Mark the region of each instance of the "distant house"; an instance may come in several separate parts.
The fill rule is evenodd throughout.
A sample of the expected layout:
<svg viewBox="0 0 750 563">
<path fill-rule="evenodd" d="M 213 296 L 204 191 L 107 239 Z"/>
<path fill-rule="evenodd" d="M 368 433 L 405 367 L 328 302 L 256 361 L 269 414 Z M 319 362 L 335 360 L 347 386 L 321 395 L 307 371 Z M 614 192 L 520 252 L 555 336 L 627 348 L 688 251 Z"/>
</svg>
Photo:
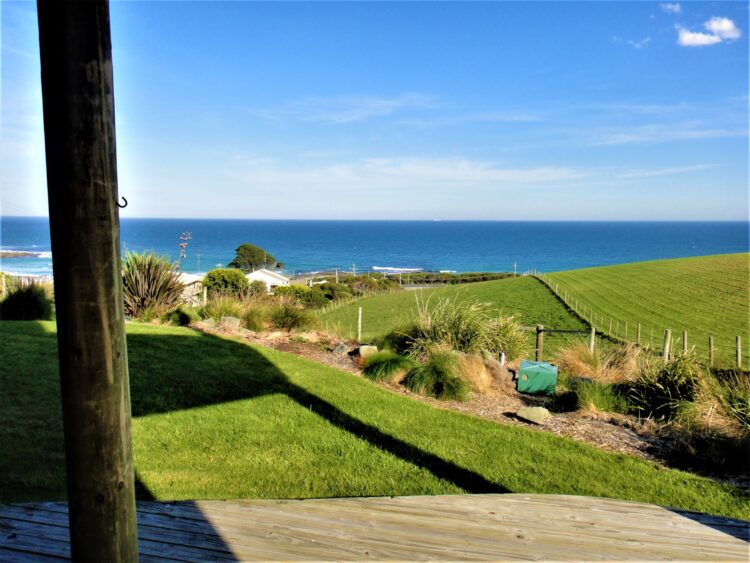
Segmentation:
<svg viewBox="0 0 750 563">
<path fill-rule="evenodd" d="M 290 286 L 290 279 L 276 272 L 263 268 L 250 273 L 246 274 L 246 278 L 251 282 L 258 280 L 265 283 L 269 293 L 272 293 L 275 287 L 282 286 Z"/>
<path fill-rule="evenodd" d="M 185 286 L 181 298 L 182 302 L 192 305 L 200 305 L 202 302 L 202 295 L 203 285 L 202 287 L 203 276 L 184 272 L 180 272 L 178 275 L 179 281 Z"/>
</svg>

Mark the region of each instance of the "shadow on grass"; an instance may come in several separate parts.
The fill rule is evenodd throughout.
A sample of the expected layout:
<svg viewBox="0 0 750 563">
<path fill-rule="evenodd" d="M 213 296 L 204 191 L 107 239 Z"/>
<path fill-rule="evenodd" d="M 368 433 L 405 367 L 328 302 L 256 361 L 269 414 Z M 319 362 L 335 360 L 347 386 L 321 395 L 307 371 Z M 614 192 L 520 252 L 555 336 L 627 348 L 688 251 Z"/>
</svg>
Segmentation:
<svg viewBox="0 0 750 563">
<path fill-rule="evenodd" d="M 188 336 L 128 335 L 131 382 L 132 410 L 134 417 L 179 410 L 257 397 L 269 394 L 283 394 L 336 427 L 350 433 L 373 446 L 430 472 L 438 478 L 450 482 L 469 493 L 508 493 L 508 489 L 487 479 L 483 476 L 384 432 L 289 380 L 286 375 L 262 355 L 247 345 L 203 333 Z"/>
</svg>

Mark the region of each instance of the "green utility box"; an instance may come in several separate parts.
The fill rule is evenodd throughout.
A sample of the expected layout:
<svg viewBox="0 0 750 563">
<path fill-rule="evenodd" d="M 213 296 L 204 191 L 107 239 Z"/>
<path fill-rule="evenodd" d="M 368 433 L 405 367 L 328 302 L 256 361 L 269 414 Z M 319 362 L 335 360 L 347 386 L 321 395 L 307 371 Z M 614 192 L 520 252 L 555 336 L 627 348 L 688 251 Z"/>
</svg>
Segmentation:
<svg viewBox="0 0 750 563">
<path fill-rule="evenodd" d="M 558 372 L 557 367 L 545 362 L 537 362 L 523 360 L 520 365 L 517 382 L 517 391 L 529 394 L 544 394 L 550 396 L 554 395 L 556 388 Z"/>
</svg>

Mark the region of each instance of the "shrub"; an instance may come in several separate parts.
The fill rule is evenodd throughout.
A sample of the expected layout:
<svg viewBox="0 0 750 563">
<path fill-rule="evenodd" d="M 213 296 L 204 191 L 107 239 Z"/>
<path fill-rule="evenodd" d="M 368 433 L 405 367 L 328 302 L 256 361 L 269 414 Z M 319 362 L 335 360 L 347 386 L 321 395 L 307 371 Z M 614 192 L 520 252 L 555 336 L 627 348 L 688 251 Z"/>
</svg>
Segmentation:
<svg viewBox="0 0 750 563">
<path fill-rule="evenodd" d="M 247 307 L 241 317 L 242 326 L 247 329 L 257 332 L 262 331 L 264 328 L 263 322 L 265 314 L 259 307 Z"/>
<path fill-rule="evenodd" d="M 726 376 L 721 380 L 717 380 L 714 387 L 716 396 L 727 415 L 738 423 L 745 432 L 750 431 L 750 375 L 739 371 Z"/>
<path fill-rule="evenodd" d="M 348 286 L 340 283 L 330 282 L 325 282 L 327 283 L 316 286 L 326 299 L 330 301 L 336 300 L 347 299 L 353 297 L 352 291 Z"/>
<path fill-rule="evenodd" d="M 591 352 L 587 343 L 579 342 L 567 346 L 559 350 L 557 354 L 557 360 L 560 371 L 573 375 L 590 378 L 598 382 L 609 383 L 619 383 L 636 379 L 638 375 L 638 361 L 641 355 L 641 350 L 632 344 L 616 345 L 606 351 L 601 345 Z"/>
<path fill-rule="evenodd" d="M 178 273 L 172 264 L 165 259 L 152 253 L 139 254 L 134 252 L 127 252 L 123 261 L 123 290 L 125 313 L 136 318 L 152 317 L 162 315 L 176 307 L 180 300 L 185 286 L 180 282 Z"/>
<path fill-rule="evenodd" d="M 390 352 L 381 351 L 366 358 L 363 373 L 366 378 L 375 381 L 384 381 L 399 382 L 412 369 L 416 366 L 416 362 L 411 358 Z"/>
<path fill-rule="evenodd" d="M 324 295 L 320 289 L 314 288 L 298 285 L 291 285 L 278 287 L 274 291 L 274 295 L 288 298 L 298 304 L 313 307 L 319 307 L 327 304 L 328 300 Z"/>
<path fill-rule="evenodd" d="M 237 296 L 244 294 L 249 288 L 249 284 L 247 279 L 241 270 L 232 268 L 222 268 L 209 271 L 204 278 L 202 283 L 209 291 L 215 294 L 229 294 Z"/>
<path fill-rule="evenodd" d="M 5 320 L 50 320 L 52 317 L 52 302 L 48 295 L 46 286 L 36 281 L 32 281 L 27 283 L 18 285 L 11 289 L 3 301 L 0 301 L 0 319 Z"/>
<path fill-rule="evenodd" d="M 185 306 L 181 306 L 163 316 L 163 320 L 167 322 L 181 326 L 187 326 L 194 322 L 200 320 L 200 316 L 197 311 L 193 308 Z"/>
<path fill-rule="evenodd" d="M 311 319 L 307 312 L 297 306 L 293 303 L 288 301 L 283 301 L 270 309 L 268 317 L 271 324 L 276 328 L 289 331 L 300 328 L 305 328 L 310 324 Z"/>
<path fill-rule="evenodd" d="M 491 371 L 483 358 L 473 355 L 460 354 L 457 358 L 457 374 L 472 387 L 474 391 L 481 393 L 488 391 L 492 387 L 493 376 Z"/>
<path fill-rule="evenodd" d="M 220 295 L 215 296 L 209 300 L 207 304 L 202 307 L 200 315 L 204 318 L 212 318 L 215 322 L 220 322 L 222 317 L 228 316 L 241 318 L 245 308 L 243 302 L 231 295 Z"/>
<path fill-rule="evenodd" d="M 425 363 L 421 364 L 409 371 L 404 381 L 406 387 L 414 392 L 431 396 L 444 400 L 465 400 L 468 395 L 469 389 L 468 384 L 456 374 L 457 366 L 455 355 L 448 352 L 433 352 Z"/>
<path fill-rule="evenodd" d="M 700 392 L 702 383 L 706 381 L 707 374 L 694 353 L 686 353 L 678 356 L 671 361 L 653 360 L 645 362 L 640 374 L 637 379 L 632 385 L 628 394 L 628 398 L 632 408 L 639 415 L 667 421 L 674 420 L 679 413 L 684 402 L 693 402 Z"/>
<path fill-rule="evenodd" d="M 577 408 L 585 410 L 593 410 L 605 412 L 612 412 L 623 413 L 627 412 L 628 406 L 627 399 L 619 393 L 616 386 L 596 381 L 578 381 L 573 385 L 573 389 L 577 397 Z"/>
<path fill-rule="evenodd" d="M 513 359 L 522 353 L 526 345 L 525 337 L 520 326 L 513 317 L 497 316 L 492 318 L 489 314 L 489 305 L 475 302 L 464 303 L 444 298 L 433 307 L 426 303 L 417 302 L 417 320 L 404 331 L 405 338 L 402 343 L 413 357 L 423 358 L 429 355 L 429 351 L 436 346 L 442 349 L 489 357 L 495 357 L 504 351 L 509 359 Z"/>
<path fill-rule="evenodd" d="M 522 357 L 528 350 L 528 340 L 520 324 L 514 316 L 500 316 L 490 319 L 487 328 L 487 343 L 485 347 L 488 353 L 494 355 L 499 355 L 499 353 L 505 353 L 507 361 L 512 361 Z"/>
<path fill-rule="evenodd" d="M 254 297 L 266 295 L 268 292 L 268 287 L 264 281 L 260 280 L 254 280 L 250 281 L 247 289 L 247 296 Z"/>
<path fill-rule="evenodd" d="M 0 291 L 0 298 L 5 296 L 12 291 L 18 286 L 18 280 L 6 273 L 0 272 Z"/>
</svg>

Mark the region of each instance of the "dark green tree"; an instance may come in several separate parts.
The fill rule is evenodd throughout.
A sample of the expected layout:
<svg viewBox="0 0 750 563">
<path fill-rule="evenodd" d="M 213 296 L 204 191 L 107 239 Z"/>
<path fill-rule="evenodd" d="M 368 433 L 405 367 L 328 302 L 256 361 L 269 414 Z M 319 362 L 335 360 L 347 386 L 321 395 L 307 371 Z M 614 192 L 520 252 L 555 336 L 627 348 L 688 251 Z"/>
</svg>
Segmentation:
<svg viewBox="0 0 750 563">
<path fill-rule="evenodd" d="M 245 242 L 236 249 L 236 257 L 227 265 L 231 268 L 237 268 L 245 272 L 256 270 L 260 268 L 266 268 L 270 269 L 279 268 L 283 268 L 283 263 L 278 261 L 275 257 L 263 249 L 257 246 Z"/>
</svg>

